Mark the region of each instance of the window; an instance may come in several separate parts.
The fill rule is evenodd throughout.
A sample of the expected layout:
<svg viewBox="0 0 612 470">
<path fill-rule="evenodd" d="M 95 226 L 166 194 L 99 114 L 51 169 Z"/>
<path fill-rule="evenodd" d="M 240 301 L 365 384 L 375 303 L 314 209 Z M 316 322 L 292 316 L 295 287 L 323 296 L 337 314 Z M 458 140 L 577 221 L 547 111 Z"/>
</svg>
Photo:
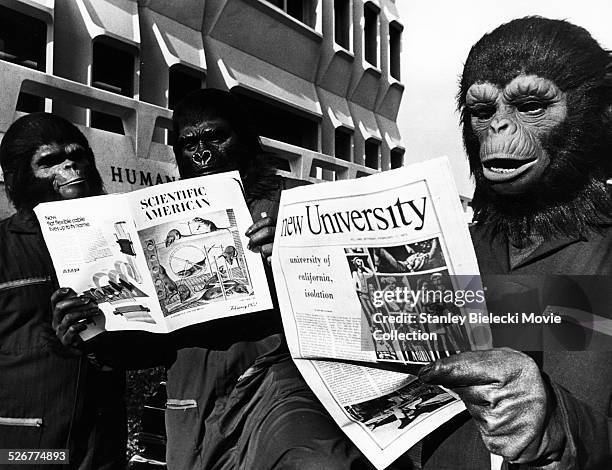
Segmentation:
<svg viewBox="0 0 612 470">
<path fill-rule="evenodd" d="M 46 67 L 47 24 L 44 22 L 2 6 L 0 6 L 0 60 L 6 61 L 44 72 Z M 21 92 L 19 96 L 16 110 L 29 113 L 44 110 L 44 99 L 40 97 Z"/>
<path fill-rule="evenodd" d="M 334 0 L 334 38 L 336 43 L 345 49 L 350 50 L 350 29 L 351 21 L 350 0 Z"/>
<path fill-rule="evenodd" d="M 371 3 L 366 3 L 364 6 L 364 57 L 367 62 L 375 67 L 378 67 L 378 40 L 379 30 L 378 17 L 379 11 L 377 7 Z"/>
<path fill-rule="evenodd" d="M 188 68 L 180 64 L 175 64 L 170 67 L 169 72 L 168 107 L 173 110 L 178 103 L 187 95 L 191 92 L 202 88 L 204 80 L 203 74 L 197 71 Z M 175 141 L 175 135 L 170 129 L 167 133 L 167 139 L 160 141 L 169 145 L 173 145 Z"/>
<path fill-rule="evenodd" d="M 264 0 L 282 10 L 290 16 L 299 21 L 311 27 L 314 27 L 316 14 L 315 10 L 316 4 L 314 0 Z"/>
<path fill-rule="evenodd" d="M 169 68 L 169 85 L 168 108 L 173 110 L 177 103 L 181 101 L 186 95 L 193 91 L 201 89 L 203 85 L 203 75 L 199 72 L 193 71 L 186 67 L 179 64 L 175 64 Z"/>
<path fill-rule="evenodd" d="M 380 145 L 378 141 L 372 139 L 368 139 L 365 143 L 365 166 L 376 170 L 380 169 L 379 163 L 380 161 Z"/>
<path fill-rule="evenodd" d="M 351 161 L 352 149 L 352 133 L 348 130 L 343 128 L 339 128 L 335 130 L 335 157 L 347 161 Z"/>
<path fill-rule="evenodd" d="M 92 86 L 108 91 L 126 96 L 133 97 L 134 89 L 134 55 L 115 46 L 99 40 L 95 40 L 93 44 L 92 75 Z"/>
<path fill-rule="evenodd" d="M 401 36 L 403 27 L 395 21 L 394 21 L 389 24 L 389 58 L 390 76 L 399 81 L 401 76 L 400 68 L 401 46 Z"/>
<path fill-rule="evenodd" d="M 92 86 L 114 93 L 130 97 L 134 95 L 134 55 L 115 45 L 106 38 L 99 38 L 93 42 L 92 75 Z M 124 134 L 123 124 L 120 118 L 92 110 L 91 117 L 91 127 L 102 129 L 120 134 Z"/>
<path fill-rule="evenodd" d="M 247 95 L 240 93 L 239 98 L 249 112 L 258 128 L 260 135 L 276 140 L 308 149 L 318 151 L 318 140 L 319 124 L 317 120 L 305 117 L 286 107 L 265 101 L 258 97 L 251 95 Z"/>
<path fill-rule="evenodd" d="M 392 149 L 390 153 L 390 163 L 391 169 L 394 169 L 402 167 L 404 162 L 404 151 L 400 149 Z"/>
<path fill-rule="evenodd" d="M 47 26 L 44 22 L 25 15 L 2 6 L 0 6 L 0 59 L 41 71 L 45 71 L 46 67 L 46 46 Z"/>
</svg>

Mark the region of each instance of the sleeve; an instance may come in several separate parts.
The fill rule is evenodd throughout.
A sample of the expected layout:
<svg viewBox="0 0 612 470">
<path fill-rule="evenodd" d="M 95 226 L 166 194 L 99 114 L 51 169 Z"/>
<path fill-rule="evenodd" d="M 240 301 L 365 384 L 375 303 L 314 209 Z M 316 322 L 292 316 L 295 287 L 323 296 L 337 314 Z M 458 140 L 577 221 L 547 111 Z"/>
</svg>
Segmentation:
<svg viewBox="0 0 612 470">
<path fill-rule="evenodd" d="M 533 465 L 509 466 L 510 469 L 515 468 L 522 470 L 595 470 L 612 468 L 612 459 L 610 453 L 610 445 L 608 435 L 608 420 L 606 416 L 593 410 L 590 406 L 576 398 L 560 385 L 550 382 L 556 403 L 550 420 L 558 422 L 564 434 L 565 445 L 554 461 L 544 465 Z"/>
</svg>

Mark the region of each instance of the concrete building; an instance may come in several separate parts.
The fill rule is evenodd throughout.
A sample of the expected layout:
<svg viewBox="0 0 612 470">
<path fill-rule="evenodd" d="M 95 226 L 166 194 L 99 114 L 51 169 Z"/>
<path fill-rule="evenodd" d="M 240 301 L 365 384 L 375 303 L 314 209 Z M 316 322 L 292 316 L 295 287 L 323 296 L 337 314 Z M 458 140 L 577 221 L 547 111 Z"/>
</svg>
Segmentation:
<svg viewBox="0 0 612 470">
<path fill-rule="evenodd" d="M 42 110 L 57 112 L 81 127 L 91 144 L 108 192 L 124 191 L 176 179 L 177 171 L 171 149 L 171 108 L 188 92 L 203 86 L 230 90 L 240 95 L 260 124 L 263 142 L 280 172 L 311 181 L 353 178 L 403 165 L 404 148 L 395 122 L 404 88 L 401 82 L 401 54 L 403 27 L 394 0 L 107 0 L 0 0 L 0 74 L 4 81 L 0 96 L 0 137 L 21 113 Z M 0 215 L 7 215 L 11 210 L 3 194 L 0 198 Z"/>
</svg>

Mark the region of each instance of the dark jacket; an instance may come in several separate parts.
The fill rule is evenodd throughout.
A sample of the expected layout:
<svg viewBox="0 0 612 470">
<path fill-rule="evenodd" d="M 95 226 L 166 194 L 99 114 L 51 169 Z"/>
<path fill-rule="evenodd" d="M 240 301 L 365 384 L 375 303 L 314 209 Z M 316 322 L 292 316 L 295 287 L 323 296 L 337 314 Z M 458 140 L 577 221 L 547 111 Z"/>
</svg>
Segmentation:
<svg viewBox="0 0 612 470">
<path fill-rule="evenodd" d="M 231 317 L 190 326 L 165 335 L 131 332 L 114 332 L 97 336 L 89 345 L 102 362 L 130 368 L 142 368 L 163 364 L 167 367 L 167 401 L 166 418 L 168 467 L 175 469 L 205 469 L 252 468 L 246 462 L 251 460 L 253 451 L 240 453 L 240 446 L 245 445 L 256 432 L 258 414 L 274 408 L 274 403 L 287 399 L 287 395 L 312 395 L 290 358 L 282 327 L 280 314 L 276 306 L 270 310 Z M 253 197 L 246 198 L 253 220 L 259 219 L 263 211 L 273 218 L 277 215 L 281 190 L 304 183 L 283 178 L 274 178 Z M 269 287 L 273 290 L 270 268 L 265 264 Z M 272 379 L 279 369 L 284 380 Z M 266 463 L 259 461 L 257 468 L 268 468 Z M 311 403 L 318 413 L 321 404 Z M 272 299 L 276 304 L 276 295 L 272 291 Z"/>
<path fill-rule="evenodd" d="M 51 261 L 33 213 L 23 211 L 0 222 L 0 449 L 70 449 L 70 468 L 88 469 L 121 468 L 125 460 L 126 433 L 123 400 L 124 378 L 121 373 L 99 371 L 91 365 L 85 356 L 73 357 L 68 355 L 57 339 L 51 325 L 50 297 L 57 285 Z"/>
<path fill-rule="evenodd" d="M 603 227 L 601 233 L 590 232 L 581 237 L 555 240 L 544 243 L 536 243 L 532 249 L 517 250 L 502 238 L 492 239 L 483 227 L 477 225 L 472 228 L 472 236 L 484 285 L 487 287 L 487 307 L 491 312 L 526 311 L 542 312 L 547 305 L 582 310 L 612 318 L 612 277 L 612 226 Z M 609 408 L 612 402 L 612 353 L 601 351 L 552 351 L 544 344 L 539 344 L 531 354 L 551 382 L 555 402 L 553 412 L 560 414 L 568 438 L 563 456 L 554 468 L 565 470 L 608 469 L 612 467 L 608 437 Z M 490 469 L 490 458 L 469 415 L 465 411 L 425 439 L 418 454 L 412 453 L 413 468 L 448 470 L 471 470 Z M 576 345 L 576 330 L 572 338 L 560 339 L 574 342 L 566 346 L 581 350 L 588 346 L 586 341 Z M 510 336 L 492 328 L 494 345 L 501 346 L 499 339 Z M 534 346 L 533 338 L 523 339 L 527 345 Z M 508 468 L 540 468 L 522 465 Z M 539 330 L 530 328 L 525 334 Z"/>
<path fill-rule="evenodd" d="M 194 326 L 173 333 L 169 339 L 174 354 L 168 362 L 168 368 L 166 425 L 168 434 L 168 462 L 178 468 L 210 468 L 214 466 L 225 468 L 224 461 L 228 459 L 227 450 L 234 446 L 248 430 L 243 423 L 233 424 L 219 424 L 231 420 L 230 414 L 238 416 L 246 414 L 247 402 L 256 392 L 257 387 L 240 394 L 241 397 L 235 405 L 228 402 L 234 394 L 239 379 L 249 368 L 256 366 L 256 373 L 264 371 L 274 363 L 290 359 L 278 310 L 273 310 L 238 316 Z M 281 189 L 287 189 L 288 179 L 279 180 L 280 187 L 263 197 L 247 201 L 253 220 L 257 220 L 263 211 L 272 217 L 276 217 Z M 305 388 L 301 379 L 297 385 Z M 268 276 L 272 275 L 266 265 Z M 268 284 L 273 288 L 270 277 Z M 221 429 L 225 426 L 231 429 Z"/>
</svg>

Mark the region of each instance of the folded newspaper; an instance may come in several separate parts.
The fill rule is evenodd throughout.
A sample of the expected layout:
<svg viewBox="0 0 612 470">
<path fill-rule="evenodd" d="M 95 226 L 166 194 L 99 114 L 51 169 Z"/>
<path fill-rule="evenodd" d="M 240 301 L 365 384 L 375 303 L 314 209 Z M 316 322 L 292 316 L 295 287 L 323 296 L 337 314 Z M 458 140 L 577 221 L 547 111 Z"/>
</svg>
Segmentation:
<svg viewBox="0 0 612 470">
<path fill-rule="evenodd" d="M 476 258 L 459 198 L 446 157 L 359 179 L 305 186 L 283 192 L 278 216 L 273 258 L 273 270 L 286 337 L 294 360 L 306 381 L 341 428 L 378 469 L 386 467 L 429 433 L 464 409 L 462 402 L 450 391 L 420 382 L 415 375 L 401 372 L 460 351 L 492 347 L 488 325 L 473 320 L 485 312 L 484 293 L 480 283 Z"/>
<path fill-rule="evenodd" d="M 71 286 L 78 294 L 91 297 L 104 314 L 91 319 L 82 337 L 88 339 L 105 330 L 138 330 L 165 333 L 193 324 L 230 316 L 269 309 L 272 305 L 261 256 L 246 249 L 249 240 L 243 235 L 252 222 L 244 197 L 238 171 L 179 181 L 122 194 L 113 194 L 74 200 L 39 204 L 35 210 L 61 286 Z"/>
</svg>

